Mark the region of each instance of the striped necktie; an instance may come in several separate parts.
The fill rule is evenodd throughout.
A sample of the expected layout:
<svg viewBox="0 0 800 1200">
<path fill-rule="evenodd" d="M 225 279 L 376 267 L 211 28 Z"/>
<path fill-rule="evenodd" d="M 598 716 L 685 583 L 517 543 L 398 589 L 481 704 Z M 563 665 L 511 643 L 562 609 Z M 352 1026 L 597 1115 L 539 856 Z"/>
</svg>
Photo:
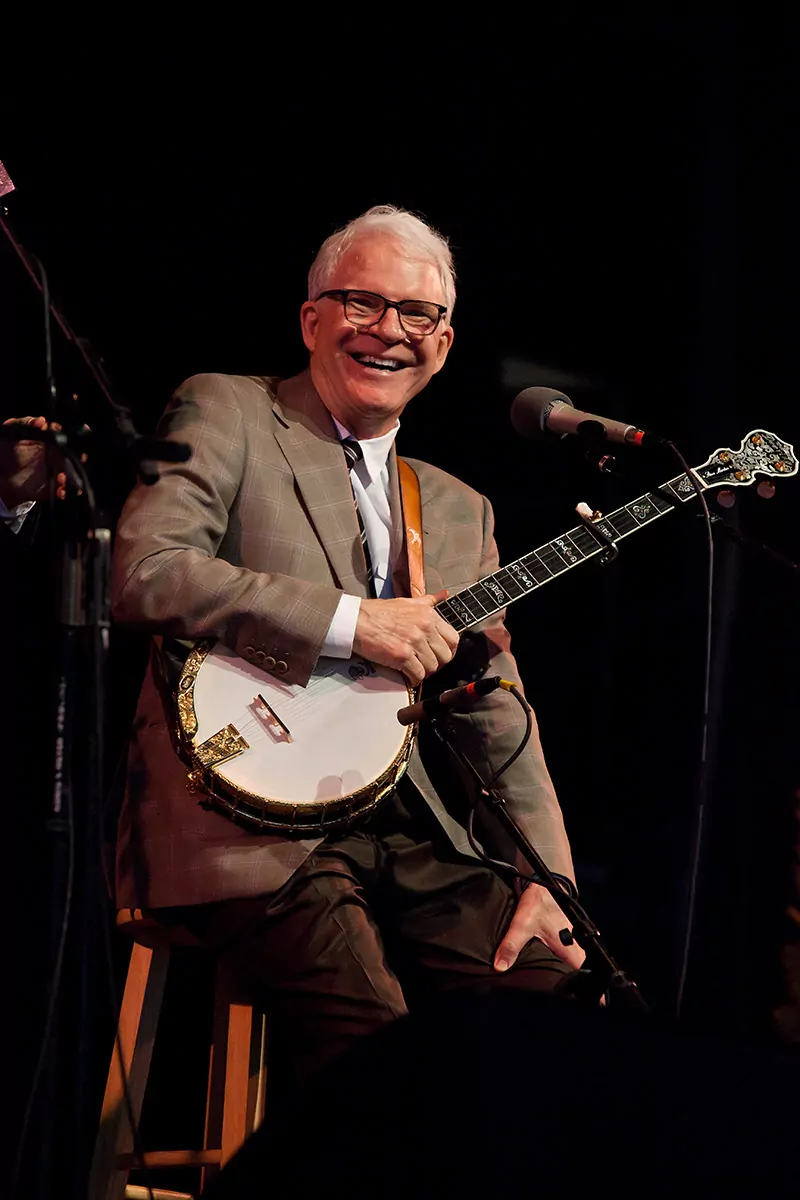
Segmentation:
<svg viewBox="0 0 800 1200">
<path fill-rule="evenodd" d="M 353 497 L 360 533 L 360 538 L 367 569 L 367 582 L 370 597 L 376 597 L 376 591 L 372 563 L 365 528 L 356 497 L 355 491 L 353 491 Z M 355 439 L 347 438 L 340 443 L 343 451 L 348 471 L 353 471 L 359 461 L 363 459 L 363 452 L 361 446 Z"/>
</svg>

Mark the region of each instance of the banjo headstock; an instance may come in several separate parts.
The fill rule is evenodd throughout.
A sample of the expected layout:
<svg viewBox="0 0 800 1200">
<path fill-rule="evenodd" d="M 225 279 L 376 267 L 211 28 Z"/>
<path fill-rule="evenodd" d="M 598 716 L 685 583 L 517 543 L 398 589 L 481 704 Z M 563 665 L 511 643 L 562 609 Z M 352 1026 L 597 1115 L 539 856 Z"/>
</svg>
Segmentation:
<svg viewBox="0 0 800 1200">
<path fill-rule="evenodd" d="M 725 448 L 714 451 L 705 462 L 693 472 L 701 478 L 706 487 L 724 486 L 728 487 L 749 486 L 761 475 L 774 478 L 791 476 L 798 472 L 798 462 L 792 446 L 767 430 L 753 430 L 744 438 L 738 450 Z"/>
</svg>

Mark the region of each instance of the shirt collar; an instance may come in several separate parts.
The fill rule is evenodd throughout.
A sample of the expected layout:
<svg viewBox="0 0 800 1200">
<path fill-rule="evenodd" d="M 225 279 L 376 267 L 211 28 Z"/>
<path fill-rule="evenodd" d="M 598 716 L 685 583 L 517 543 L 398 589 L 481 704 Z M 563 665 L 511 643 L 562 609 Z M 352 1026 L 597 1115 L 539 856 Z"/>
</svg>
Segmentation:
<svg viewBox="0 0 800 1200">
<path fill-rule="evenodd" d="M 386 467 L 390 452 L 400 426 L 399 421 L 385 434 L 375 438 L 361 440 L 353 438 L 353 436 L 334 416 L 333 420 L 342 441 L 347 438 L 357 441 L 362 450 L 364 466 L 371 483 L 375 484 L 379 482 L 383 471 Z"/>
</svg>

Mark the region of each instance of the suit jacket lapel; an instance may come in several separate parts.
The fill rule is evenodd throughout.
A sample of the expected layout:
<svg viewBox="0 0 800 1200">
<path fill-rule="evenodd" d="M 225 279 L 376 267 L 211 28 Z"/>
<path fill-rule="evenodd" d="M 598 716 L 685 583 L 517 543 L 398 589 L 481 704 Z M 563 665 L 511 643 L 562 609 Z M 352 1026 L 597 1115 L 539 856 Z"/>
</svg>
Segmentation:
<svg viewBox="0 0 800 1200">
<path fill-rule="evenodd" d="M 309 518 L 322 546 L 338 585 L 346 592 L 364 597 L 368 595 L 366 568 L 348 472 L 334 424 L 311 381 L 310 372 L 305 373 L 280 383 L 274 409 L 277 416 L 276 439 L 292 471 Z"/>
</svg>

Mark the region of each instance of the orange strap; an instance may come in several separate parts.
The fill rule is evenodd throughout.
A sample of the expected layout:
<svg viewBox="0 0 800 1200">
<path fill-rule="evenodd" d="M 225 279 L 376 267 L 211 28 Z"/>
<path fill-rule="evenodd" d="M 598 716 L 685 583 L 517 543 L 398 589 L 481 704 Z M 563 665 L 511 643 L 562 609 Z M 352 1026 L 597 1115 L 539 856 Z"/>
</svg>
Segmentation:
<svg viewBox="0 0 800 1200">
<path fill-rule="evenodd" d="M 411 596 L 418 597 L 426 594 L 424 573 L 421 504 L 419 480 L 413 468 L 404 460 L 398 456 L 397 460 L 405 533 Z"/>
</svg>

